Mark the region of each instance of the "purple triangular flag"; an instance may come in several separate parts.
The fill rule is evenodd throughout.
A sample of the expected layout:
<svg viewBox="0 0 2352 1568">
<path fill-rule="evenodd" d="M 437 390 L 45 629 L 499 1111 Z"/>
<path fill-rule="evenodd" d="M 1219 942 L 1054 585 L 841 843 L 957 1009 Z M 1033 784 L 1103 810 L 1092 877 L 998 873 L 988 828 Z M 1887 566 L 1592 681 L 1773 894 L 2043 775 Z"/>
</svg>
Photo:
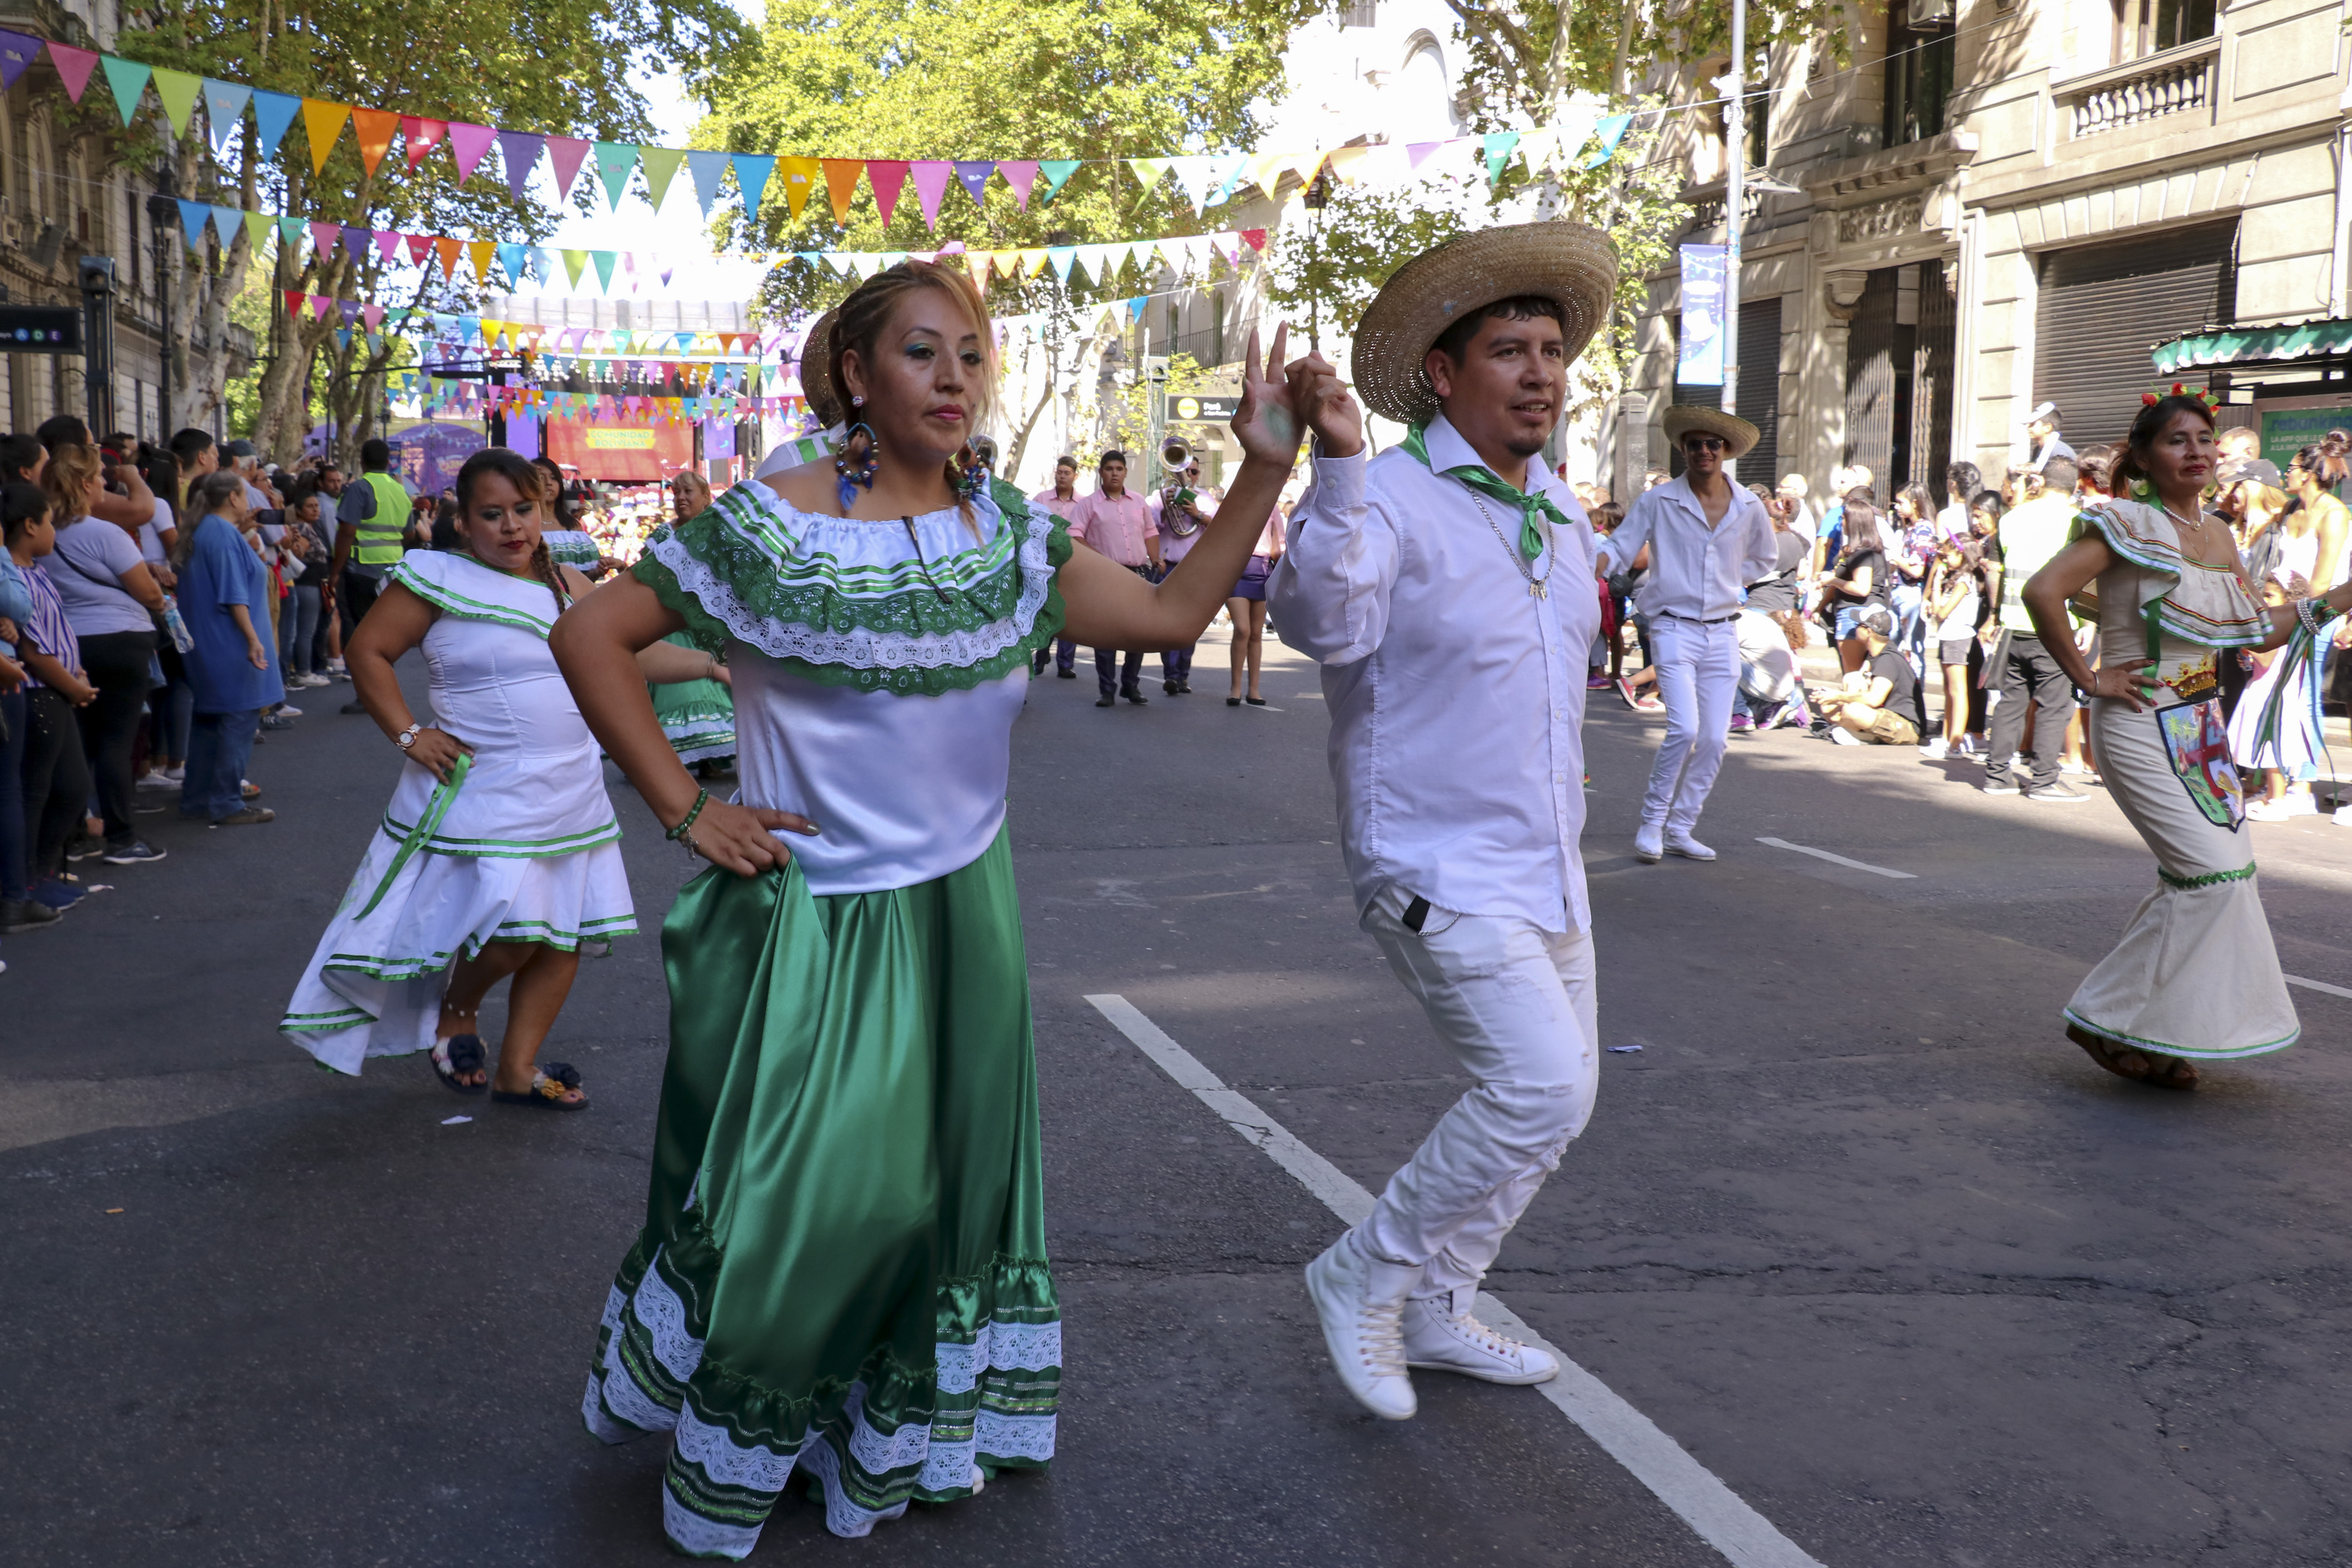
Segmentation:
<svg viewBox="0 0 2352 1568">
<path fill-rule="evenodd" d="M 339 300 L 337 303 L 345 327 L 351 327 L 358 320 L 360 308 L 357 302 Z"/>
<path fill-rule="evenodd" d="M 0 30 L 0 90 L 11 89 L 22 75 L 37 59 L 43 47 L 43 39 L 12 31 Z"/>
<path fill-rule="evenodd" d="M 497 137 L 496 130 L 488 126 L 454 122 L 449 126 L 448 141 L 457 165 L 460 182 L 467 179 Z"/>
<path fill-rule="evenodd" d="M 985 186 L 995 166 L 992 161 L 985 160 L 967 161 L 960 160 L 953 163 L 952 166 L 956 178 L 967 191 L 976 205 L 984 206 Z"/>
<path fill-rule="evenodd" d="M 373 238 L 373 231 L 356 226 L 345 226 L 341 234 L 341 244 L 355 268 L 363 264 L 366 249 Z"/>
<path fill-rule="evenodd" d="M 523 197 L 529 177 L 538 160 L 546 137 L 536 133 L 499 131 L 495 138 L 500 150 L 507 181 L 511 195 L 519 200 Z"/>
</svg>

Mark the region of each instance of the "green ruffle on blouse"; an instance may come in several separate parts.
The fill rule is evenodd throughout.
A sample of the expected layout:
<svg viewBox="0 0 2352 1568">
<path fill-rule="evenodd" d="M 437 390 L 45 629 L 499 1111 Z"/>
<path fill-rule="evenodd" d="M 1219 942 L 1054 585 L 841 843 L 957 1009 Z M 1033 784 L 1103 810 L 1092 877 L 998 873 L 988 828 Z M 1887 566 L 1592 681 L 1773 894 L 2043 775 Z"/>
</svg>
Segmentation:
<svg viewBox="0 0 2352 1568">
<path fill-rule="evenodd" d="M 685 621 L 685 634 L 696 647 L 717 655 L 740 639 L 796 674 L 816 682 L 904 695 L 936 695 L 999 679 L 1053 640 L 1066 620 L 1056 576 L 1072 552 L 1066 521 L 1049 512 L 1034 512 L 1021 491 L 996 479 L 990 497 L 1003 521 L 988 540 L 950 555 L 877 565 L 846 566 L 779 526 L 782 520 L 739 488 L 683 525 L 657 530 L 631 572 Z M 869 662 L 812 656 L 793 648 L 855 639 L 874 653 Z M 680 550 L 712 584 L 690 588 L 659 554 Z M 961 659 L 939 645 L 958 642 L 998 645 Z M 1025 626 L 1017 624 L 1027 601 L 1036 605 Z"/>
</svg>

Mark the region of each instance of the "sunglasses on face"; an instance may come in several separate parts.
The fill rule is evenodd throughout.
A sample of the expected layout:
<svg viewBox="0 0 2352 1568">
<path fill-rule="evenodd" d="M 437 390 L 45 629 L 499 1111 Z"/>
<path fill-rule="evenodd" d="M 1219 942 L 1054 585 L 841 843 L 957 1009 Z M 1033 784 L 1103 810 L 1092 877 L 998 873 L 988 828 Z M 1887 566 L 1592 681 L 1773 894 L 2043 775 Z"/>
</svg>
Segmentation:
<svg viewBox="0 0 2352 1568">
<path fill-rule="evenodd" d="M 1727 446 L 1724 438 L 1709 436 L 1691 436 L 1685 437 L 1684 445 L 1687 452 L 1709 451 L 1721 451 Z"/>
</svg>

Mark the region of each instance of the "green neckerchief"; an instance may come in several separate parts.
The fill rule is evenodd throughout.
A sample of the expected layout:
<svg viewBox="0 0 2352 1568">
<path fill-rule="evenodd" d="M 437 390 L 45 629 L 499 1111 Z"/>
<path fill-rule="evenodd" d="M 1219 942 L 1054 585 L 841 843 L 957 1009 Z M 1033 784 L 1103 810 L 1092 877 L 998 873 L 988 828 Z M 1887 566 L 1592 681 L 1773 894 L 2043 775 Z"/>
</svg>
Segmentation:
<svg viewBox="0 0 2352 1568">
<path fill-rule="evenodd" d="M 1482 464 L 1469 464 L 1444 470 L 1444 474 L 1518 512 L 1522 525 L 1519 544 L 1523 555 L 1531 562 L 1541 556 L 1544 542 L 1537 519 L 1539 512 L 1563 530 L 1570 526 L 1570 521 L 1546 495 L 1523 491 L 1507 484 Z M 1425 446 L 1426 420 L 1411 425 L 1402 447 L 1414 458 L 1435 472 Z"/>
</svg>

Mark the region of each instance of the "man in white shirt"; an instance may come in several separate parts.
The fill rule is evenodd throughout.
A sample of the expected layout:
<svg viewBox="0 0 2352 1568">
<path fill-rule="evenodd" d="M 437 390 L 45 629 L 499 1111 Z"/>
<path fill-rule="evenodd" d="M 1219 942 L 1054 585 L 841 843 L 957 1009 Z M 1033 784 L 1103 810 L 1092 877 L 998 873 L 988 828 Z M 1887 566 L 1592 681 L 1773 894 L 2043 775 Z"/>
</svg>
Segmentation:
<svg viewBox="0 0 2352 1568">
<path fill-rule="evenodd" d="M 1777 542 L 1763 501 L 1726 478 L 1724 465 L 1752 448 L 1760 435 L 1753 425 L 1716 409 L 1676 405 L 1663 421 L 1668 439 L 1684 455 L 1685 473 L 1639 498 L 1625 520 L 1599 547 L 1605 572 L 1615 572 L 1651 544 L 1651 571 L 1641 594 L 1667 724 L 1643 799 L 1634 848 L 1637 858 L 1655 864 L 1666 851 L 1703 862 L 1716 859 L 1716 852 L 1694 837 L 1695 826 L 1724 759 L 1739 668 L 1737 624 L 1746 586 L 1777 570 Z"/>
<path fill-rule="evenodd" d="M 1407 1367 L 1444 1370 L 1507 1384 L 1539 1384 L 1559 1373 L 1553 1357 L 1488 1330 L 1470 1314 L 1480 1280 L 1517 1218 L 1589 1117 L 1598 1078 L 1592 947 L 1580 852 L 1586 653 L 1599 627 L 1591 529 L 1571 490 L 1539 457 L 1566 407 L 1569 369 L 1608 307 L 1616 271 L 1615 249 L 1595 229 L 1557 222 L 1481 230 L 1411 260 L 1391 278 L 1361 321 L 1352 356 L 1357 386 L 1372 411 L 1411 427 L 1407 440 L 1368 462 L 1356 405 L 1317 357 L 1293 371 L 1291 407 L 1318 438 L 1312 486 L 1294 510 L 1267 591 L 1286 643 L 1321 663 L 1343 849 L 1361 923 L 1475 1082 L 1385 1189 L 1373 1212 L 1308 1266 L 1307 1281 L 1334 1363 L 1351 1394 L 1381 1417 L 1403 1420 L 1417 1408 Z"/>
</svg>

